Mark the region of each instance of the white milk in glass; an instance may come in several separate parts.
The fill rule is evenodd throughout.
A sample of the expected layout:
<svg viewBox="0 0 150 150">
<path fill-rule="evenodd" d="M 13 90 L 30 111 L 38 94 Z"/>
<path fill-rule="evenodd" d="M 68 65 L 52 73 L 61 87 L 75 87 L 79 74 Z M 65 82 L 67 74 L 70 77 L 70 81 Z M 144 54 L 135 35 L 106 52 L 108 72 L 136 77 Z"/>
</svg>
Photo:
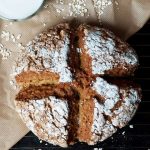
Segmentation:
<svg viewBox="0 0 150 150">
<path fill-rule="evenodd" d="M 3 18 L 17 20 L 19 20 L 27 18 L 34 14 L 41 6 L 42 5 L 44 0 L 0 0 L 0 17 Z"/>
</svg>

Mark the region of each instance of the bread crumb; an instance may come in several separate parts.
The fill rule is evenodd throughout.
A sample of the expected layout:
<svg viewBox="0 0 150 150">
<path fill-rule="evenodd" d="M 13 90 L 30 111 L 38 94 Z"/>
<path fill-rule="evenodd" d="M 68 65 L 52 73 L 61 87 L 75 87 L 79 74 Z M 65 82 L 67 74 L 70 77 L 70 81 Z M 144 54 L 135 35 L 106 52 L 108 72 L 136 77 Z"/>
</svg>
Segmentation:
<svg viewBox="0 0 150 150">
<path fill-rule="evenodd" d="M 41 143 L 44 141 L 40 140 L 40 144 Z"/>
<path fill-rule="evenodd" d="M 129 125 L 129 128 L 133 129 L 135 127 L 133 125 Z"/>
</svg>

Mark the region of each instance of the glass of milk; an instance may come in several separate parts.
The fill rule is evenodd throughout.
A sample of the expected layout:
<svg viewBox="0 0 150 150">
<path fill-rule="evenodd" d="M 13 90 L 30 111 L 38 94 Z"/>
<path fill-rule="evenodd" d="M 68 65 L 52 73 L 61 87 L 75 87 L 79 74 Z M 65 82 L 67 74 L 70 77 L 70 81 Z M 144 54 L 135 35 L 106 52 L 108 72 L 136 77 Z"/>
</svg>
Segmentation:
<svg viewBox="0 0 150 150">
<path fill-rule="evenodd" d="M 40 9 L 44 2 L 44 0 L 0 0 L 0 18 L 13 21 L 17 21 L 26 19 L 32 16 Z"/>
</svg>

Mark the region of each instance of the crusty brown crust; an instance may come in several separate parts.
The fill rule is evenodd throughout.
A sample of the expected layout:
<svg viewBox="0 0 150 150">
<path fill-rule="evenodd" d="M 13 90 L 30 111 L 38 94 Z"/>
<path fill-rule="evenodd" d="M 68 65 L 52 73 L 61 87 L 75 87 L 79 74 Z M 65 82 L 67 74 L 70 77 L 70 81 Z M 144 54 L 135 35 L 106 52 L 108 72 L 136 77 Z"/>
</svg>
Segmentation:
<svg viewBox="0 0 150 150">
<path fill-rule="evenodd" d="M 99 141 L 103 141 L 116 132 L 118 128 L 124 127 L 131 119 L 135 113 L 136 110 L 141 99 L 141 90 L 139 86 L 127 80 L 124 80 L 119 77 L 130 76 L 133 74 L 138 65 L 138 59 L 136 53 L 128 44 L 123 42 L 111 32 L 107 29 L 86 25 L 82 25 L 77 29 L 70 29 L 69 24 L 61 24 L 42 33 L 27 45 L 27 53 L 18 61 L 14 71 L 14 76 L 18 85 L 21 89 L 17 95 L 15 103 L 20 115 L 27 125 L 38 137 L 55 145 L 59 145 L 65 147 L 78 141 L 87 143 L 91 145 L 95 144 Z M 120 79 L 115 79 L 111 77 L 115 77 Z"/>
</svg>

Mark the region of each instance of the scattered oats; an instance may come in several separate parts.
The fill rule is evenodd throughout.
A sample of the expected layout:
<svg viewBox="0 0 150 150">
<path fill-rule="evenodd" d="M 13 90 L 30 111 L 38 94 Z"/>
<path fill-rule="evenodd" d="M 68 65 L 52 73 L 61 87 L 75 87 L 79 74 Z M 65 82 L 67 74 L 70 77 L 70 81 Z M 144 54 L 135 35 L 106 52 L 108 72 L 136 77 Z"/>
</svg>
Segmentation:
<svg viewBox="0 0 150 150">
<path fill-rule="evenodd" d="M 45 20 L 42 20 L 41 23 L 43 27 L 46 27 L 47 23 Z"/>
<path fill-rule="evenodd" d="M 64 2 L 63 0 L 56 0 L 57 5 L 58 4 L 62 4 L 63 6 Z"/>
<path fill-rule="evenodd" d="M 86 6 L 86 0 L 70 0 L 68 4 L 69 12 L 70 13 L 66 16 L 74 16 L 72 17 L 82 16 L 82 17 L 88 14 L 88 10 Z M 58 14 L 61 14 L 64 10 L 63 6 L 64 2 L 63 0 L 56 0 L 56 2 L 58 5 L 62 5 L 62 7 L 58 8 L 54 8 Z"/>
<path fill-rule="evenodd" d="M 16 44 L 17 46 L 20 50 L 24 50 L 25 48 L 26 47 L 21 44 L 23 43 L 18 43 Z"/>
<path fill-rule="evenodd" d="M 45 23 L 43 23 L 43 25 L 45 28 L 47 24 Z"/>
<path fill-rule="evenodd" d="M 26 47 L 21 44 L 23 43 L 18 43 L 16 44 L 17 46 L 20 50 L 24 50 L 25 48 Z"/>
<path fill-rule="evenodd" d="M 63 8 L 57 9 L 59 8 L 56 8 L 56 12 L 60 14 L 65 10 Z"/>
<path fill-rule="evenodd" d="M 16 41 L 16 39 L 14 38 L 12 40 L 14 44 Z"/>
<path fill-rule="evenodd" d="M 18 34 L 16 38 L 18 41 L 22 36 L 22 34 Z"/>
<path fill-rule="evenodd" d="M 85 16 L 87 14 L 88 10 L 86 6 L 86 0 L 71 0 L 73 1 L 69 3 L 69 16 L 77 17 L 78 16 Z"/>
<path fill-rule="evenodd" d="M 9 41 L 10 37 L 10 32 L 6 31 L 2 31 L 1 36 L 1 38 L 7 40 L 5 41 Z"/>
<path fill-rule="evenodd" d="M 15 38 L 14 34 L 12 34 L 10 35 L 11 39 L 14 39 Z"/>
<path fill-rule="evenodd" d="M 101 15 L 103 14 L 106 7 L 112 4 L 112 0 L 93 0 L 94 7 L 97 14 L 97 16 L 100 22 L 101 22 Z"/>
<path fill-rule="evenodd" d="M 57 0 L 58 6 L 53 5 L 53 7 L 58 14 L 60 15 L 64 10 L 64 6 L 62 2 L 63 1 L 58 1 Z"/>
<path fill-rule="evenodd" d="M 46 4 L 45 3 L 44 8 L 48 8 L 49 6 L 50 5 Z"/>
<path fill-rule="evenodd" d="M 20 43 L 19 42 L 17 46 L 20 47 L 23 45 Z"/>
<path fill-rule="evenodd" d="M 94 150 L 102 150 L 102 148 L 94 148 Z"/>
<path fill-rule="evenodd" d="M 16 38 L 15 35 L 11 33 L 8 31 L 2 31 L 0 35 L 0 37 L 6 41 L 11 41 L 21 50 L 26 48 L 21 44 L 23 43 L 18 43 L 17 39 L 18 40 L 21 38 L 22 34 L 18 34 Z M 11 51 L 9 49 L 5 48 L 4 47 L 1 43 L 0 45 L 0 53 L 2 54 L 3 58 L 3 59 L 7 59 L 8 57 L 9 55 L 10 57 Z"/>
<path fill-rule="evenodd" d="M 125 131 L 124 132 L 123 130 L 122 135 L 125 135 Z"/>
<path fill-rule="evenodd" d="M 4 60 L 8 59 L 8 58 L 11 54 L 11 50 L 10 50 L 6 48 L 0 43 L 0 53 L 2 56 L 2 60 Z"/>
<path fill-rule="evenodd" d="M 56 11 L 57 13 L 61 13 L 61 9 L 58 9 L 57 7 Z"/>
<path fill-rule="evenodd" d="M 12 42 L 16 44 L 17 40 L 19 40 L 20 39 L 22 35 L 20 34 L 16 35 L 18 36 L 16 38 L 15 35 L 10 33 L 9 31 L 2 31 L 1 34 L 1 38 L 4 39 L 6 40 L 4 41 L 10 41 L 11 38 Z"/>
<path fill-rule="evenodd" d="M 10 37 L 15 44 L 16 40 L 16 39 L 13 33 L 12 35 L 11 33 Z"/>
<path fill-rule="evenodd" d="M 133 129 L 135 127 L 133 125 L 129 125 L 129 128 Z"/>
<path fill-rule="evenodd" d="M 21 38 L 22 34 L 18 34 L 16 38 L 15 35 L 10 33 L 9 31 L 2 31 L 0 35 L 2 39 L 5 39 L 5 41 L 10 41 L 10 40 L 20 49 L 25 49 L 25 47 L 21 44 L 23 43 L 18 43 L 17 39 L 18 40 Z M 2 46 L 1 47 L 2 49 Z"/>
<path fill-rule="evenodd" d="M 115 0 L 115 4 L 118 5 L 120 4 Z"/>
<path fill-rule="evenodd" d="M 64 4 L 63 0 L 60 0 L 60 4 Z"/>
<path fill-rule="evenodd" d="M 3 44 L 0 43 L 0 47 L 3 48 L 4 47 Z"/>
</svg>

